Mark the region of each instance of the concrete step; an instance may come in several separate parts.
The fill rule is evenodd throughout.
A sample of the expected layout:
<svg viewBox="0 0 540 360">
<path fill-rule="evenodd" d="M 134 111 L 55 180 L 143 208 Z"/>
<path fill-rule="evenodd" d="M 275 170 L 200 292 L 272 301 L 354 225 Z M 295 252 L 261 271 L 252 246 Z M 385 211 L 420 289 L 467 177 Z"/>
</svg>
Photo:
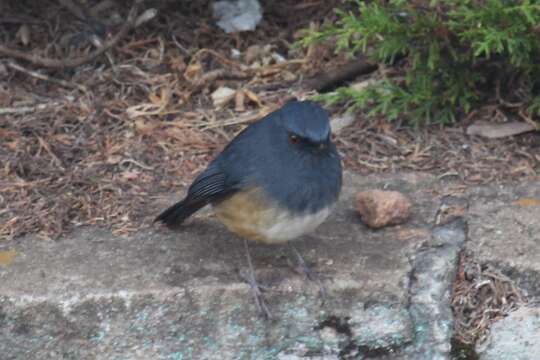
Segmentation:
<svg viewBox="0 0 540 360">
<path fill-rule="evenodd" d="M 431 176 L 418 174 L 369 177 L 347 174 L 342 198 L 330 219 L 315 233 L 296 242 L 296 247 L 313 269 L 323 277 L 328 296 L 321 298 L 317 284 L 307 280 L 290 266 L 291 255 L 287 247 L 252 244 L 250 249 L 259 282 L 267 287 L 265 295 L 274 318 L 269 321 L 260 317 L 249 288 L 239 275 L 247 268 L 241 241 L 204 213 L 177 231 L 152 227 L 128 237 L 113 236 L 108 230 L 85 227 L 59 241 L 48 241 L 31 236 L 0 244 L 0 251 L 15 251 L 13 262 L 0 267 L 0 356 L 1 360 L 24 359 L 333 359 L 368 356 L 375 359 L 449 359 L 452 318 L 449 301 L 459 252 L 465 240 L 464 223 L 459 221 L 444 227 L 432 227 L 440 202 L 437 196 L 446 185 Z M 406 224 L 374 231 L 363 226 L 354 209 L 354 193 L 373 188 L 398 190 L 409 196 L 414 204 L 412 218 Z"/>
</svg>

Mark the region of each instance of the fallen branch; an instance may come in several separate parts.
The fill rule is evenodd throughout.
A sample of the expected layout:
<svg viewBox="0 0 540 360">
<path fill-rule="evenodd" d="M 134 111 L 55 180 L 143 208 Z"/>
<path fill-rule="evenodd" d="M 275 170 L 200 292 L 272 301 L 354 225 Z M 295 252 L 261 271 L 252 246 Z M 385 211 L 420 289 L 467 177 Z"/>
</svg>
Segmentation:
<svg viewBox="0 0 540 360">
<path fill-rule="evenodd" d="M 279 81 L 266 84 L 258 85 L 252 87 L 252 91 L 275 91 L 280 89 L 289 88 L 298 84 L 306 90 L 314 90 L 320 92 L 325 92 L 333 90 L 344 82 L 353 79 L 358 76 L 367 74 L 373 72 L 378 69 L 378 65 L 369 62 L 363 58 L 359 58 L 353 62 L 347 64 L 333 72 L 324 71 L 317 74 L 308 79 L 298 80 Z"/>
<path fill-rule="evenodd" d="M 353 79 L 358 76 L 367 74 L 376 71 L 379 65 L 367 61 L 364 57 L 359 57 L 353 62 L 346 64 L 343 66 L 332 72 L 322 72 L 309 79 L 304 80 L 302 83 L 303 87 L 311 90 L 315 90 L 321 92 L 325 92 L 335 88 L 345 81 Z"/>
<path fill-rule="evenodd" d="M 75 88 L 80 90 L 87 93 L 87 89 L 85 86 L 77 84 L 63 80 L 54 78 L 44 74 L 31 70 L 29 70 L 19 65 L 12 62 L 7 62 L 7 66 L 15 70 L 26 74 L 30 76 L 38 79 L 55 83 L 68 88 Z"/>
<path fill-rule="evenodd" d="M 47 58 L 13 49 L 12 49 L 0 44 L 0 55 L 7 56 L 27 61 L 35 65 L 53 69 L 63 69 L 76 67 L 91 61 L 98 57 L 110 49 L 118 44 L 137 23 L 137 6 L 133 5 L 129 12 L 127 19 L 118 32 L 111 40 L 105 42 L 103 46 L 85 56 L 72 59 L 60 60 Z"/>
</svg>

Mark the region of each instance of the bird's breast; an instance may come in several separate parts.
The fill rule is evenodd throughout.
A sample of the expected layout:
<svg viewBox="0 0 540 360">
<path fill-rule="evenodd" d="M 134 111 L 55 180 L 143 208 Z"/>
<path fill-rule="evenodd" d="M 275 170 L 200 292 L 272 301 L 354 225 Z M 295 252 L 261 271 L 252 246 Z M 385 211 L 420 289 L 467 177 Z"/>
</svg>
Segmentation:
<svg viewBox="0 0 540 360">
<path fill-rule="evenodd" d="M 230 231 L 246 239 L 276 244 L 283 243 L 301 236 L 314 230 L 327 218 L 331 211 L 331 206 L 325 207 L 317 211 L 309 213 L 297 213 L 278 205 L 276 201 L 270 201 L 260 188 L 253 188 L 248 190 L 239 192 L 220 202 L 213 205 L 216 216 Z"/>
</svg>

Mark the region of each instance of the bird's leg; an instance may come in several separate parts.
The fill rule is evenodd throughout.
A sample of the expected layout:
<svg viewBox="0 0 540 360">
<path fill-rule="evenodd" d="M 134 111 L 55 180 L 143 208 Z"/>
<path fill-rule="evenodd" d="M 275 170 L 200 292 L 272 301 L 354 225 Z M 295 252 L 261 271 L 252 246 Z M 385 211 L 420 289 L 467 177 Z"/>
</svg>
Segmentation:
<svg viewBox="0 0 540 360">
<path fill-rule="evenodd" d="M 298 263 L 296 267 L 294 267 L 296 271 L 303 274 L 307 279 L 311 281 L 316 282 L 319 287 L 319 291 L 322 298 L 325 299 L 327 295 L 326 289 L 319 275 L 308 266 L 299 252 L 290 241 L 288 244 L 296 258 Z"/>
<path fill-rule="evenodd" d="M 253 267 L 251 258 L 248 247 L 247 240 L 244 240 L 244 246 L 249 269 L 249 271 L 247 275 L 243 277 L 250 287 L 254 297 L 258 310 L 264 317 L 268 319 L 272 318 L 272 316 L 262 294 L 262 288 L 258 283 L 255 276 L 255 272 Z"/>
</svg>

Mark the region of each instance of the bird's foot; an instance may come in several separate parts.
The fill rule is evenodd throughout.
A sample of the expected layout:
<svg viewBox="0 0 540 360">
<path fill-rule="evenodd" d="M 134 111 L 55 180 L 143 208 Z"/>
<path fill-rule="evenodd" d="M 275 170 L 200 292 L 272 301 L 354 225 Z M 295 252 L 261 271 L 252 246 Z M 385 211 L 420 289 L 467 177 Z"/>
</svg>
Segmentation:
<svg viewBox="0 0 540 360">
<path fill-rule="evenodd" d="M 253 272 L 250 269 L 246 272 L 240 272 L 240 277 L 249 285 L 255 301 L 257 308 L 258 312 L 266 319 L 272 319 L 272 313 L 271 313 L 264 297 L 263 292 L 267 290 L 268 288 L 259 284 L 256 279 Z"/>
<path fill-rule="evenodd" d="M 256 279 L 254 270 L 247 242 L 248 241 L 244 240 L 244 244 L 248 266 L 248 270 L 247 274 L 240 273 L 240 276 L 247 282 L 250 287 L 255 300 L 256 305 L 259 312 L 265 319 L 271 319 L 272 315 L 267 305 L 263 295 L 265 288 L 258 284 Z"/>
<path fill-rule="evenodd" d="M 327 298 L 327 291 L 322 280 L 320 275 L 309 267 L 301 255 L 295 247 L 291 244 L 288 244 L 295 256 L 296 260 L 296 265 L 290 263 L 291 267 L 297 272 L 305 276 L 309 280 L 316 283 L 319 287 L 319 293 L 323 301 Z"/>
</svg>

